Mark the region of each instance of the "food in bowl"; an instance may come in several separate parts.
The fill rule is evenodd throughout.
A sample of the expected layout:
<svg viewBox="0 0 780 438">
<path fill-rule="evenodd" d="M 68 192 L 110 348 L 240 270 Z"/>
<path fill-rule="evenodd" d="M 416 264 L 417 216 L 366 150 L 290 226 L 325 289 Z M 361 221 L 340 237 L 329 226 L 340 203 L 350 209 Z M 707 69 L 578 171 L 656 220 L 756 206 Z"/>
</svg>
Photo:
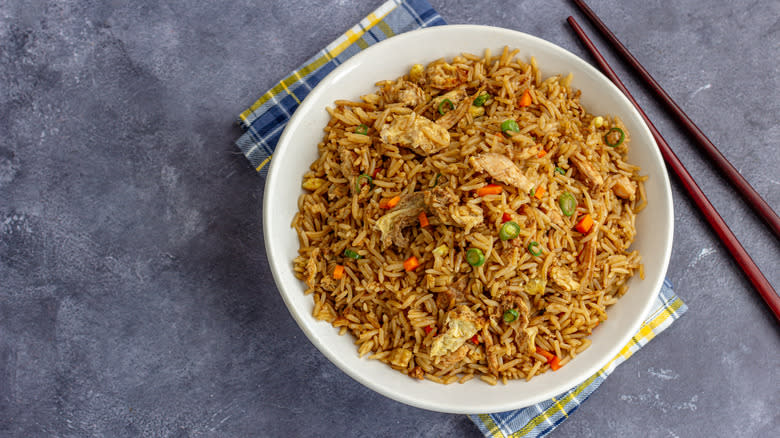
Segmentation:
<svg viewBox="0 0 780 438">
<path fill-rule="evenodd" d="M 316 160 L 303 177 L 303 189 L 293 223 L 301 246 L 293 268 L 314 299 L 313 316 L 355 336 L 358 354 L 379 360 L 411 377 L 443 383 L 462 382 L 478 377 L 491 384 L 512 379 L 525 379 L 564 366 L 590 345 L 589 334 L 607 318 L 606 309 L 628 291 L 627 281 L 642 268 L 639 252 L 629 249 L 636 234 L 635 215 L 647 205 L 640 168 L 625 162 L 631 137 L 619 117 L 590 115 L 579 103 L 579 91 L 570 88 L 571 76 L 543 78 L 533 56 L 527 63 L 516 58 L 518 51 L 505 48 L 501 54 L 465 55 L 413 67 L 402 77 L 377 83 L 377 91 L 363 96 L 360 102 L 336 100 Z"/>
</svg>

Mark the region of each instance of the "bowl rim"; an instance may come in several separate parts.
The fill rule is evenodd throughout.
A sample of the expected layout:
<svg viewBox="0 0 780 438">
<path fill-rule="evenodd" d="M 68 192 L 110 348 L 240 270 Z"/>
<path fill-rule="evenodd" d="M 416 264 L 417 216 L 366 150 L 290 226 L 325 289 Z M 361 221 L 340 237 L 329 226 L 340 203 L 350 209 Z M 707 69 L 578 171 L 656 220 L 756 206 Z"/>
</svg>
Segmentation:
<svg viewBox="0 0 780 438">
<path fill-rule="evenodd" d="M 449 32 L 499 32 L 511 37 L 529 40 L 553 52 L 558 56 L 579 64 L 582 69 L 602 78 L 627 105 L 639 120 L 645 137 L 650 139 L 649 151 L 661 164 L 660 181 L 663 191 L 662 198 L 666 204 L 668 228 L 665 236 L 661 236 L 666 243 L 660 261 L 660 273 L 651 287 L 653 291 L 642 305 L 640 317 L 636 318 L 603 357 L 579 373 L 582 378 L 575 381 L 568 379 L 517 403 L 489 404 L 478 412 L 501 412 L 526 407 L 549 399 L 576 387 L 614 359 L 636 333 L 648 315 L 665 278 L 671 255 L 674 226 L 674 217 L 671 188 L 667 171 L 659 149 L 649 129 L 637 110 L 620 90 L 596 68 L 568 50 L 551 42 L 527 33 L 494 26 L 457 24 L 431 27 L 403 33 L 379 42 L 361 51 L 339 65 L 317 84 L 306 97 L 289 120 L 277 144 L 274 155 L 278 157 L 287 153 L 289 148 L 285 146 L 321 93 L 345 71 L 352 68 L 390 44 L 397 44 L 426 35 L 445 34 Z M 474 410 L 455 404 L 444 405 L 407 396 L 400 391 L 394 391 L 376 381 L 365 378 L 361 373 L 351 367 L 309 329 L 308 325 L 311 315 L 297 308 L 288 296 L 285 284 L 282 280 L 282 272 L 290 269 L 290 260 L 280 260 L 273 248 L 269 218 L 272 214 L 271 196 L 278 184 L 281 159 L 272 159 L 265 184 L 262 211 L 264 240 L 266 253 L 274 281 L 290 314 L 312 344 L 332 363 L 354 380 L 378 393 L 396 401 L 412 406 L 438 412 L 464 414 L 474 414 Z M 426 380 L 424 383 L 440 385 Z"/>
</svg>

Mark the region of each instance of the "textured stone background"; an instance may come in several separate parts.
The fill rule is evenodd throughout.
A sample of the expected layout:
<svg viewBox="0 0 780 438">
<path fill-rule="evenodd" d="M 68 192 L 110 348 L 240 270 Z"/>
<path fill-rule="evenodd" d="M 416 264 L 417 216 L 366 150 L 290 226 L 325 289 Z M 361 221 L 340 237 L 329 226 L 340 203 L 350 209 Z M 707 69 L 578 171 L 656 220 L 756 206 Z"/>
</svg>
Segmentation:
<svg viewBox="0 0 780 438">
<path fill-rule="evenodd" d="M 238 114 L 274 83 L 381 3 L 343 0 L 268 2 L 214 0 L 193 8 L 188 1 L 39 1 L 5 0 L 0 3 L 0 436 L 221 436 L 480 436 L 466 416 L 434 413 L 402 405 L 367 390 L 330 364 L 306 339 L 287 312 L 275 288 L 267 264 L 260 224 L 263 183 L 231 144 L 241 133 L 234 123 Z M 768 436 L 780 429 L 780 338 L 777 323 L 675 180 L 675 245 L 668 276 L 690 308 L 688 314 L 616 371 L 579 411 L 553 433 L 555 437 L 619 436 Z M 775 209 L 780 209 L 780 152 L 780 87 L 777 62 L 780 57 L 780 2 L 609 0 L 591 5 Z M 628 85 L 772 283 L 780 286 L 779 243 L 640 86 L 629 79 Z M 449 23 L 487 24 L 517 29 L 545 38 L 589 59 L 563 20 L 576 10 L 566 1 L 490 2 L 432 0 Z"/>
</svg>

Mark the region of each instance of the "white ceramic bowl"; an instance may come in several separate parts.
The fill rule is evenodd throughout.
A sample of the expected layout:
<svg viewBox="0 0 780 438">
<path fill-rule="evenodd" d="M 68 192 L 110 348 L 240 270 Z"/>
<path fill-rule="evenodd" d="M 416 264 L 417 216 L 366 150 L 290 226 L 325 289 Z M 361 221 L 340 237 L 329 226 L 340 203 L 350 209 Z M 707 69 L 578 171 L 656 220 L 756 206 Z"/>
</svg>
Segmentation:
<svg viewBox="0 0 780 438">
<path fill-rule="evenodd" d="M 292 117 L 276 148 L 266 183 L 263 210 L 265 244 L 274 279 L 291 314 L 312 343 L 331 361 L 350 376 L 371 389 L 400 402 L 430 410 L 453 413 L 480 413 L 499 412 L 528 406 L 565 392 L 589 377 L 613 358 L 637 331 L 662 285 L 671 252 L 673 229 L 672 197 L 664 163 L 650 132 L 633 106 L 611 82 L 593 67 L 571 53 L 547 41 L 519 32 L 500 28 L 468 25 L 453 25 L 415 31 L 390 38 L 359 53 L 330 73 L 308 96 Z M 425 64 L 441 57 L 451 58 L 463 51 L 481 55 L 486 47 L 498 54 L 505 45 L 520 49 L 520 57 L 525 60 L 535 56 L 544 76 L 574 73 L 573 86 L 582 91 L 581 101 L 588 111 L 595 114 L 614 114 L 620 116 L 631 134 L 630 162 L 641 166 L 642 173 L 650 176 L 646 186 L 649 205 L 637 218 L 638 235 L 632 247 L 640 251 L 645 267 L 645 280 L 634 278 L 627 294 L 608 310 L 608 319 L 591 335 L 592 346 L 559 370 L 534 377 L 530 382 L 518 381 L 491 386 L 477 379 L 461 384 L 444 385 L 410 378 L 380 362 L 358 357 L 352 335 L 340 336 L 329 323 L 315 320 L 311 315 L 313 304 L 312 296 L 304 296 L 304 285 L 294 277 L 292 264 L 300 244 L 290 224 L 296 211 L 302 175 L 317 156 L 317 146 L 329 117 L 325 109 L 338 99 L 356 99 L 373 90 L 375 81 L 403 76 L 414 63 Z"/>
</svg>

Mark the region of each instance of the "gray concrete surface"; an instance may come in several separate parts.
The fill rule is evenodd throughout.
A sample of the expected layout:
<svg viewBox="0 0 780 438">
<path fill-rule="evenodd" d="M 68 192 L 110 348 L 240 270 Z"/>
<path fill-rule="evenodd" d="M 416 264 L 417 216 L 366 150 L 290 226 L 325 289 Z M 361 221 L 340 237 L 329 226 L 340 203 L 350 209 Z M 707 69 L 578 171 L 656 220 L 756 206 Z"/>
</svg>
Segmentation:
<svg viewBox="0 0 780 438">
<path fill-rule="evenodd" d="M 465 416 L 434 413 L 402 405 L 369 391 L 335 368 L 310 344 L 289 315 L 274 286 L 266 260 L 260 223 L 263 182 L 231 144 L 241 132 L 234 124 L 237 114 L 280 78 L 381 3 L 344 0 L 267 2 L 214 0 L 197 6 L 182 0 L 166 2 L 39 1 L 6 0 L 0 3 L 0 436 L 20 437 L 143 436 L 370 436 L 477 437 L 480 433 Z M 587 402 L 551 435 L 557 437 L 622 436 L 666 437 L 769 436 L 780 430 L 780 338 L 776 322 L 675 180 L 675 246 L 668 276 L 690 308 L 688 314 L 618 369 Z M 780 209 L 780 101 L 777 60 L 780 56 L 780 4 L 775 1 L 708 1 L 608 0 L 591 5 L 775 209 Z M 780 287 L 779 243 L 642 88 L 629 78 L 628 84 L 771 282 Z M 484 2 L 432 0 L 443 17 L 451 23 L 487 24 L 517 29 L 545 38 L 589 59 L 563 20 L 570 14 L 582 18 L 567 1 Z"/>
</svg>

